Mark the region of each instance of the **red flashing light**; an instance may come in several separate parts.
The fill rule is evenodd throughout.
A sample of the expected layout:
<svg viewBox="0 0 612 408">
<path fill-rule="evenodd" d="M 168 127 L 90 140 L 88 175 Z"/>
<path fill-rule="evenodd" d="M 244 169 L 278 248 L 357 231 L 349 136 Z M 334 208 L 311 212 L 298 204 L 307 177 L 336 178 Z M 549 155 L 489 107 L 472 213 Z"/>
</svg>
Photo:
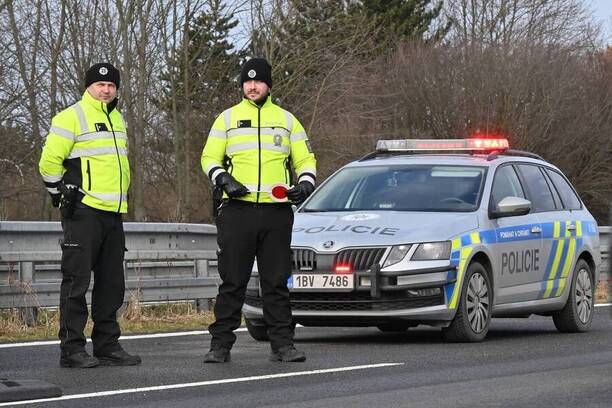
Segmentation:
<svg viewBox="0 0 612 408">
<path fill-rule="evenodd" d="M 509 148 L 509 144 L 507 139 L 503 138 L 476 138 L 472 139 L 466 139 L 468 143 L 468 147 L 477 150 L 504 150 Z"/>
<path fill-rule="evenodd" d="M 347 264 L 339 264 L 334 267 L 334 273 L 341 274 L 350 274 L 352 273 L 352 269 L 351 265 Z"/>
</svg>

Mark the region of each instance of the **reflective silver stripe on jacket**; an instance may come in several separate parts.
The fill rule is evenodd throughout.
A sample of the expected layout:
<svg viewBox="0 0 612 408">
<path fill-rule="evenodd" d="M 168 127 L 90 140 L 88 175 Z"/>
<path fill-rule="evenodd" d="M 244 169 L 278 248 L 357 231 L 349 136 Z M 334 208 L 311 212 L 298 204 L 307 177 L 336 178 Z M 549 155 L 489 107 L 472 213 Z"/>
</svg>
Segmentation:
<svg viewBox="0 0 612 408">
<path fill-rule="evenodd" d="M 56 187 L 46 187 L 47 191 L 52 194 L 59 194 L 60 192 L 58 188 Z"/>
<path fill-rule="evenodd" d="M 62 180 L 63 176 L 62 174 L 58 175 L 43 175 L 42 177 L 44 182 L 50 183 L 54 183 L 58 182 Z"/>
<path fill-rule="evenodd" d="M 109 131 L 101 131 L 97 132 L 93 132 L 82 134 L 77 137 L 78 141 L 84 141 L 104 139 L 113 139 L 113 132 Z M 127 133 L 119 131 L 115 131 L 115 137 L 118 139 L 127 140 Z"/>
<path fill-rule="evenodd" d="M 298 177 L 298 182 L 307 181 L 311 183 L 314 187 L 316 185 L 315 183 L 315 179 L 309 174 L 303 174 Z"/>
<path fill-rule="evenodd" d="M 225 125 L 226 130 L 231 128 L 231 108 L 230 108 L 223 112 Z"/>
<path fill-rule="evenodd" d="M 289 136 L 289 132 L 285 129 L 281 127 L 274 127 L 276 128 L 268 127 L 263 127 L 259 129 L 259 134 L 263 136 L 274 136 L 279 135 L 286 138 Z M 229 138 L 239 136 L 255 135 L 258 133 L 258 129 L 254 127 L 250 127 L 248 128 L 237 128 L 231 129 L 227 131 L 227 137 Z"/>
<path fill-rule="evenodd" d="M 216 166 L 212 166 L 211 169 L 211 171 L 213 167 L 217 167 L 218 168 L 214 171 L 212 173 L 210 177 L 212 182 L 215 184 L 216 184 L 216 178 L 222 173 L 227 171 L 224 168 Z M 209 174 L 210 170 L 209 171 L 208 170 L 206 174 Z"/>
<path fill-rule="evenodd" d="M 235 153 L 241 151 L 259 149 L 258 143 L 241 143 L 233 145 L 226 147 L 226 153 L 229 154 Z M 261 149 L 264 150 L 280 152 L 287 154 L 291 153 L 290 152 L 290 147 L 281 145 L 282 146 L 276 146 L 270 143 L 261 143 Z"/>
<path fill-rule="evenodd" d="M 293 116 L 289 111 L 285 110 L 284 111 L 286 119 L 287 128 L 291 133 L 293 130 Z"/>
<path fill-rule="evenodd" d="M 277 186 L 280 184 L 268 185 L 263 185 L 259 186 L 259 189 L 257 184 L 245 184 L 245 187 L 252 193 L 260 192 L 261 193 L 266 193 L 270 194 L 272 190 L 273 186 Z M 291 187 L 290 186 L 286 185 L 287 189 Z"/>
<path fill-rule="evenodd" d="M 86 194 L 102 201 L 123 201 L 127 202 L 127 194 L 107 193 L 99 193 L 87 192 L 80 189 L 79 190 Z"/>
<path fill-rule="evenodd" d="M 54 126 L 52 126 L 49 131 L 49 133 L 52 133 L 58 136 L 65 138 L 69 140 L 74 141 L 75 137 L 74 133 L 68 130 Z"/>
<path fill-rule="evenodd" d="M 305 132 L 298 132 L 296 133 L 291 135 L 290 137 L 291 143 L 294 143 L 301 140 L 307 140 L 308 138 Z"/>
<path fill-rule="evenodd" d="M 73 149 L 68 157 L 70 159 L 81 157 L 90 156 L 88 157 L 97 156 L 111 154 L 116 154 L 118 149 L 119 154 L 123 155 L 127 155 L 127 149 L 123 147 L 118 147 L 117 150 L 113 147 L 99 147 L 101 148 L 79 149 Z"/>
<path fill-rule="evenodd" d="M 226 132 L 218 129 L 211 129 L 208 135 L 209 139 L 211 137 L 215 138 L 226 139 L 227 137 L 227 136 Z"/>
<path fill-rule="evenodd" d="M 89 130 L 88 127 L 88 122 L 87 122 L 85 114 L 82 108 L 79 103 L 75 103 L 73 107 L 77 115 L 78 121 L 79 119 L 81 133 L 85 133 Z"/>
</svg>

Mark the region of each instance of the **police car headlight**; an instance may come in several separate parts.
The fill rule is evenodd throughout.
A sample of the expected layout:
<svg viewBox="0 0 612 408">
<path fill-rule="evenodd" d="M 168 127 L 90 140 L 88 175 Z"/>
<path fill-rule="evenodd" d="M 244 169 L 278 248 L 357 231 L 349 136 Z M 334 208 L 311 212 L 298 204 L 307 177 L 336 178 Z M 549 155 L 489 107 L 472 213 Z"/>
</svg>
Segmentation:
<svg viewBox="0 0 612 408">
<path fill-rule="evenodd" d="M 420 243 L 416 250 L 412 256 L 411 260 L 417 261 L 434 260 L 444 260 L 450 258 L 451 242 L 449 241 L 442 242 Z"/>
<path fill-rule="evenodd" d="M 409 245 L 400 245 L 398 246 L 393 246 L 386 259 L 382 266 L 382 268 L 395 264 L 401 261 L 405 257 L 409 250 L 411 246 Z"/>
</svg>

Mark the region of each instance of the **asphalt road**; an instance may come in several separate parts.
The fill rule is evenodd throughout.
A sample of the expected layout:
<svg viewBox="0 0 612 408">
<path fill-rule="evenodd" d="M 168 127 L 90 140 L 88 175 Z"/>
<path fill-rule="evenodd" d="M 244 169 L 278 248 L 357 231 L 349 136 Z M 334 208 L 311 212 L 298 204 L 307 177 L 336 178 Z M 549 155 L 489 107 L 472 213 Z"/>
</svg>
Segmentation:
<svg viewBox="0 0 612 408">
<path fill-rule="evenodd" d="M 209 336 L 205 334 L 158 338 L 128 339 L 121 341 L 125 349 L 142 355 L 143 365 L 135 367 L 100 367 L 92 369 L 63 369 L 58 366 L 59 352 L 57 345 L 0 348 L 0 377 L 17 380 L 34 378 L 59 385 L 63 391 L 62 399 L 13 406 L 52 407 L 315 407 L 543 407 L 611 407 L 612 399 L 612 307 L 598 307 L 592 330 L 583 334 L 559 334 L 550 318 L 534 317 L 527 319 L 494 319 L 486 342 L 474 344 L 450 344 L 442 341 L 439 329 L 419 327 L 404 333 L 382 333 L 373 328 L 296 328 L 296 346 L 308 353 L 306 363 L 274 363 L 268 361 L 269 345 L 251 339 L 245 331 L 238 332 L 238 341 L 232 352 L 232 363 L 217 365 L 203 365 L 202 358 L 208 347 Z"/>
</svg>

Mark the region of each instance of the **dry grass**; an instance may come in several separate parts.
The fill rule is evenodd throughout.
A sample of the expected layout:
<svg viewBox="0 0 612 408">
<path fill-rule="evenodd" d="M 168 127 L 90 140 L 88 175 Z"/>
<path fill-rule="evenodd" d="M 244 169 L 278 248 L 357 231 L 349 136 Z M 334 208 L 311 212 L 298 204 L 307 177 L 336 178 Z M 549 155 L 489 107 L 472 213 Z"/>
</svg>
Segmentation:
<svg viewBox="0 0 612 408">
<path fill-rule="evenodd" d="M 191 302 L 150 305 L 144 305 L 139 302 L 136 296 L 132 298 L 121 314 L 119 320 L 123 334 L 128 334 L 195 330 L 204 330 L 214 319 L 212 312 L 198 312 L 195 304 Z M 33 326 L 27 326 L 21 317 L 18 309 L 0 310 L 0 342 L 7 342 L 50 339 L 55 341 L 59 328 L 59 310 L 40 309 L 37 316 L 37 323 Z M 86 336 L 90 336 L 93 322 L 89 319 L 85 329 Z"/>
<path fill-rule="evenodd" d="M 595 296 L 595 303 L 608 303 L 612 302 L 612 288 L 611 281 L 600 281 L 596 289 Z"/>
</svg>

